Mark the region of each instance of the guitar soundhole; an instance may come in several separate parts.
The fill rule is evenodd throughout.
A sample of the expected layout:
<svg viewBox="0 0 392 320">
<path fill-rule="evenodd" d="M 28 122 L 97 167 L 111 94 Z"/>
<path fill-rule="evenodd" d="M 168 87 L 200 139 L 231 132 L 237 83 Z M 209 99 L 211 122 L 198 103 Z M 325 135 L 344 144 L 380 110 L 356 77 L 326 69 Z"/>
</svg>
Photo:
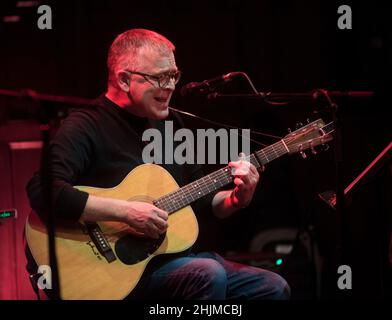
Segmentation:
<svg viewBox="0 0 392 320">
<path fill-rule="evenodd" d="M 119 239 L 115 244 L 115 248 L 116 254 L 120 261 L 125 264 L 130 265 L 135 264 L 149 257 L 153 253 L 157 250 L 164 240 L 166 234 L 162 234 L 159 239 L 142 238 L 131 235 L 127 235 Z"/>
</svg>

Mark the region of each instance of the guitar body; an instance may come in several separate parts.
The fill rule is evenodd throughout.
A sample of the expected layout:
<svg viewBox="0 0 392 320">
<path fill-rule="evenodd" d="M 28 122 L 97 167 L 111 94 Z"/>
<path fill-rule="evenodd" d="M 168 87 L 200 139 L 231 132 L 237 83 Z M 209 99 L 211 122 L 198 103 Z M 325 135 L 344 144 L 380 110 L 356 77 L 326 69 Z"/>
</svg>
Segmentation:
<svg viewBox="0 0 392 320">
<path fill-rule="evenodd" d="M 184 251 L 194 244 L 198 235 L 198 224 L 192 208 L 188 206 L 169 215 L 167 233 L 158 240 L 143 238 L 134 235 L 127 224 L 116 222 L 99 222 L 98 224 L 117 258 L 109 263 L 98 251 L 90 237 L 83 222 L 58 222 L 56 228 L 56 249 L 60 282 L 61 298 L 66 300 L 93 299 L 124 299 L 138 283 L 148 263 L 154 256 Z M 166 170 L 159 166 L 151 164 L 143 164 L 133 169 L 118 186 L 111 188 L 75 187 L 93 195 L 131 201 L 143 201 L 151 203 L 155 200 L 179 188 L 178 184 Z M 29 247 L 37 265 L 49 265 L 48 244 L 48 237 L 46 227 L 34 212 L 29 216 L 26 226 L 26 236 Z"/>
</svg>

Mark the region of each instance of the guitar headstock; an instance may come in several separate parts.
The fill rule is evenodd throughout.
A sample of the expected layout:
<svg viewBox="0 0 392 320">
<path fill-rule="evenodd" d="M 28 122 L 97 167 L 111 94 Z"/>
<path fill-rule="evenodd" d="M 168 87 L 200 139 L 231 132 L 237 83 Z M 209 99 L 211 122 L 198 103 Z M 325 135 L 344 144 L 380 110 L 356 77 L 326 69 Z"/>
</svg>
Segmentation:
<svg viewBox="0 0 392 320">
<path fill-rule="evenodd" d="M 289 154 L 297 153 L 298 151 L 305 159 L 306 157 L 305 150 L 311 149 L 313 153 L 316 153 L 314 147 L 324 144 L 333 139 L 332 135 L 333 127 L 333 122 L 326 125 L 322 119 L 318 119 L 290 133 L 283 138 L 283 140 L 287 147 Z"/>
</svg>

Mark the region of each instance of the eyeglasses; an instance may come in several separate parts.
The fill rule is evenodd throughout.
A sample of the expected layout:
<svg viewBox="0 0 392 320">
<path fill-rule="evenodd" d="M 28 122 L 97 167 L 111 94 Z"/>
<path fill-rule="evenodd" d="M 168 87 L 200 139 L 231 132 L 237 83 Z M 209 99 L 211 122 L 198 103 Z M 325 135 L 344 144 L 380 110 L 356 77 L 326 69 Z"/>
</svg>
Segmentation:
<svg viewBox="0 0 392 320">
<path fill-rule="evenodd" d="M 155 84 L 150 81 L 154 81 L 158 84 L 159 88 L 164 89 L 169 83 L 171 79 L 173 79 L 175 84 L 177 84 L 181 76 L 181 71 L 177 70 L 175 71 L 163 73 L 160 75 L 152 75 L 134 71 L 128 70 L 124 70 L 127 72 L 138 75 L 142 76 L 147 81 L 153 84 L 153 85 Z"/>
</svg>

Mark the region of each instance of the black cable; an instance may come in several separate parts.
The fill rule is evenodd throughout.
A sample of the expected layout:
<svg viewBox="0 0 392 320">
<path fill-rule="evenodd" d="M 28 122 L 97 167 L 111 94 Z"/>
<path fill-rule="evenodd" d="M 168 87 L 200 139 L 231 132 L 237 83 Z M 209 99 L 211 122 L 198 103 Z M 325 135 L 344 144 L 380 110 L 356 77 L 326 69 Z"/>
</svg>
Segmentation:
<svg viewBox="0 0 392 320">
<path fill-rule="evenodd" d="M 41 107 L 41 126 L 40 126 L 43 144 L 41 163 L 41 184 L 43 187 L 44 195 L 47 205 L 47 221 L 46 225 L 48 233 L 49 262 L 51 270 L 52 283 L 51 296 L 55 300 L 61 300 L 60 287 L 60 282 L 59 277 L 55 243 L 55 218 L 53 210 L 53 190 L 52 192 L 53 180 L 51 166 L 49 143 L 50 139 L 50 117 L 45 106 L 40 105 Z"/>
<path fill-rule="evenodd" d="M 218 126 L 230 129 L 237 129 L 241 130 L 245 128 L 241 128 L 218 122 L 207 119 L 191 113 L 171 107 L 168 107 L 172 110 L 188 116 L 191 117 L 196 118 L 200 120 L 216 126 Z M 277 136 L 260 132 L 258 131 L 251 130 L 249 129 L 252 134 L 260 135 L 280 140 L 283 138 L 278 136 Z M 260 142 L 253 139 L 249 138 L 249 140 L 259 145 L 264 147 L 268 146 L 268 144 L 264 144 Z M 243 137 L 241 134 L 237 134 L 238 136 Z"/>
</svg>

